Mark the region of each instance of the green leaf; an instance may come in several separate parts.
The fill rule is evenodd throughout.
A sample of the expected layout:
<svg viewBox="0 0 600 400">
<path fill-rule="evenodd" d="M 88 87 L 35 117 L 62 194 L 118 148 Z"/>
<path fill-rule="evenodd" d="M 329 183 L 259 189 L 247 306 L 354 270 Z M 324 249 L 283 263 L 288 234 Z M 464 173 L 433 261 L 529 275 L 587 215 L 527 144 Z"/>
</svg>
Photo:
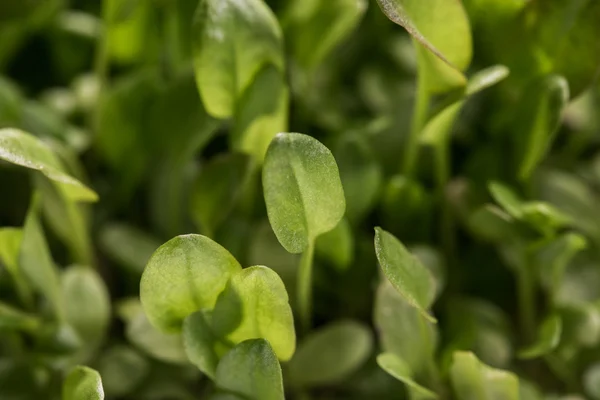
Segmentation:
<svg viewBox="0 0 600 400">
<path fill-rule="evenodd" d="M 107 395 L 111 397 L 121 397 L 132 393 L 135 388 L 140 385 L 149 372 L 150 366 L 147 360 L 136 351 L 130 347 L 123 345 L 116 345 L 103 352 L 98 361 L 98 370 L 102 377 L 104 389 Z"/>
<path fill-rule="evenodd" d="M 382 281 L 377 289 L 374 310 L 374 323 L 377 329 L 383 351 L 395 354 L 405 362 L 415 376 L 422 376 L 426 374 L 430 365 L 434 362 L 434 356 L 436 347 L 437 337 L 434 325 L 428 322 L 416 308 L 412 307 L 388 281 Z M 402 321 L 401 325 L 396 321 Z"/>
<path fill-rule="evenodd" d="M 18 129 L 8 128 L 0 129 L 0 159 L 23 167 L 35 170 L 40 172 L 57 184 L 72 201 L 96 201 L 98 198 L 97 194 L 76 179 L 66 173 L 59 160 L 49 147 L 35 137 Z"/>
<path fill-rule="evenodd" d="M 293 317 L 285 287 L 279 276 L 269 268 L 262 266 L 255 266 L 244 269 L 233 276 L 218 299 L 213 312 L 213 326 L 215 334 L 220 337 L 224 337 L 229 341 L 237 344 L 247 339 L 262 338 L 267 339 L 280 360 L 286 361 L 290 359 L 294 353 L 296 345 Z"/>
<path fill-rule="evenodd" d="M 513 191 L 508 187 L 498 182 L 491 182 L 488 186 L 490 193 L 496 202 L 512 217 L 519 219 L 523 217 L 523 200 Z"/>
<path fill-rule="evenodd" d="M 557 347 L 560 341 L 562 333 L 562 319 L 557 315 L 551 315 L 544 320 L 540 326 L 537 334 L 537 338 L 535 342 L 529 346 L 521 350 L 518 354 L 520 358 L 527 359 L 536 358 L 548 354 Z"/>
<path fill-rule="evenodd" d="M 585 371 L 583 377 L 583 385 L 586 393 L 593 399 L 600 399 L 600 363 L 595 363 L 588 367 Z"/>
<path fill-rule="evenodd" d="M 8 330 L 20 330 L 33 332 L 40 328 L 42 322 L 34 315 L 29 314 L 2 302 L 0 302 L 0 332 Z"/>
<path fill-rule="evenodd" d="M 134 272 L 141 274 L 151 256 L 160 246 L 160 242 L 156 239 L 145 232 L 138 229 L 132 226 L 118 223 L 109 223 L 100 230 L 99 237 L 100 246 L 104 253 L 113 260 Z"/>
<path fill-rule="evenodd" d="M 337 226 L 332 230 L 319 236 L 317 239 L 315 248 L 317 255 L 331 262 L 338 270 L 342 271 L 347 269 L 353 261 L 354 253 L 354 240 L 352 230 L 347 220 L 344 217 Z"/>
<path fill-rule="evenodd" d="M 518 173 L 520 179 L 524 180 L 529 178 L 537 166 L 546 154 L 550 147 L 560 124 L 562 113 L 569 99 L 569 89 L 567 81 L 562 77 L 553 75 L 538 81 L 527 87 L 518 104 L 514 136 L 520 161 Z"/>
<path fill-rule="evenodd" d="M 380 367 L 392 376 L 405 384 L 413 391 L 423 398 L 430 398 L 435 399 L 439 397 L 433 392 L 425 388 L 414 381 L 412 377 L 412 373 L 408 364 L 396 355 L 392 353 L 385 353 L 377 355 L 377 362 Z"/>
<path fill-rule="evenodd" d="M 492 368 L 480 362 L 472 352 L 454 352 L 453 361 L 450 370 L 450 375 L 452 386 L 457 397 L 462 400 L 519 400 L 519 381 L 516 375 L 506 371 Z"/>
<path fill-rule="evenodd" d="M 219 360 L 219 357 L 216 351 L 216 346 L 218 339 L 214 333 L 211 324 L 212 320 L 208 311 L 199 311 L 190 315 L 184 320 L 183 329 L 183 341 L 186 354 L 190 362 L 197 366 L 204 374 L 208 375 L 211 379 L 215 378 L 216 371 Z"/>
<path fill-rule="evenodd" d="M 74 328 L 78 335 L 86 344 L 86 350 L 92 351 L 101 344 L 109 326 L 111 315 L 110 297 L 104 282 L 97 272 L 88 267 L 74 266 L 65 270 L 62 275 L 62 285 L 65 304 L 65 311 L 66 321 Z"/>
<path fill-rule="evenodd" d="M 285 249 L 292 253 L 300 253 L 321 234 L 333 230 L 345 213 L 345 202 L 343 189 L 340 179 L 337 165 L 331 152 L 317 140 L 309 136 L 296 133 L 280 133 L 273 140 L 268 149 L 263 170 L 263 187 L 269 220 L 278 239 Z"/>
<path fill-rule="evenodd" d="M 263 339 L 251 339 L 240 343 L 226 354 L 219 363 L 216 373 L 215 383 L 219 389 L 236 394 L 248 400 L 284 400 L 284 395 L 281 368 L 276 356 L 268 342 Z"/>
<path fill-rule="evenodd" d="M 510 71 L 505 65 L 495 65 L 476 72 L 476 73 L 471 76 L 468 82 L 465 94 L 467 96 L 471 96 L 485 89 L 495 85 L 509 76 Z"/>
<path fill-rule="evenodd" d="M 158 329 L 166 333 L 180 331 L 183 320 L 191 313 L 204 308 L 211 309 L 215 304 L 217 298 L 231 276 L 242 268 L 228 251 L 212 240 L 204 236 L 189 234 L 175 237 L 158 248 L 149 261 L 142 275 L 140 286 L 140 298 L 146 314 L 150 322 Z"/>
<path fill-rule="evenodd" d="M 367 9 L 368 3 L 364 0 L 335 0 L 324 2 L 316 0 L 295 0 L 288 3 L 288 7 L 282 19 L 285 33 L 290 42 L 290 47 L 295 60 L 303 68 L 311 70 L 318 66 L 335 47 L 345 39 L 358 24 Z"/>
<path fill-rule="evenodd" d="M 395 23 L 404 27 L 413 38 L 424 47 L 417 48 L 419 60 L 420 69 L 427 77 L 429 90 L 435 92 L 442 92 L 454 87 L 466 85 L 466 80 L 462 73 L 470 64 L 472 56 L 472 42 L 469 21 L 461 2 L 457 1 L 436 0 L 426 3 L 416 0 L 378 0 L 378 4 L 386 16 Z"/>
<path fill-rule="evenodd" d="M 32 295 L 31 290 L 24 276 L 19 264 L 19 256 L 23 234 L 23 230 L 19 228 L 14 228 L 6 227 L 4 228 L 0 228 L 0 265 L 4 265 L 6 269 L 12 277 L 17 291 L 22 301 L 28 304 L 32 304 Z"/>
<path fill-rule="evenodd" d="M 271 64 L 283 72 L 284 66 L 281 30 L 275 16 L 265 3 L 260 0 L 201 0 L 196 11 L 193 24 L 193 58 L 197 85 L 202 99 L 209 113 L 218 118 L 231 117 L 241 96 L 251 83 L 257 73 L 265 66 Z"/>
<path fill-rule="evenodd" d="M 235 122 L 230 138 L 232 148 L 251 155 L 254 161 L 260 164 L 262 163 L 269 145 L 275 135 L 279 132 L 284 132 L 288 130 L 289 91 L 286 85 L 284 74 L 272 65 L 269 65 L 258 72 L 255 78 L 242 95 L 235 113 Z"/>
<path fill-rule="evenodd" d="M 191 202 L 191 214 L 198 227 L 209 235 L 213 235 L 216 230 L 232 210 L 241 195 L 247 176 L 247 171 L 250 167 L 250 158 L 242 154 L 228 153 L 214 158 L 202 169 L 194 185 Z"/>
<path fill-rule="evenodd" d="M 148 355 L 163 362 L 177 364 L 184 364 L 188 362 L 183 345 L 182 336 L 179 334 L 165 334 L 158 330 L 149 322 L 140 305 L 140 309 L 127 322 L 125 334 L 129 342 Z"/>
<path fill-rule="evenodd" d="M 385 276 L 399 293 L 426 318 L 433 323 L 437 320 L 427 312 L 432 302 L 435 295 L 435 289 L 433 279 L 428 271 L 415 256 L 412 255 L 396 237 L 380 228 L 376 226 L 375 231 L 375 246 L 377 258 Z"/>
<path fill-rule="evenodd" d="M 104 391 L 102 385 L 102 381 L 99 373 L 91 368 L 83 366 L 77 366 L 71 370 L 65 379 L 62 390 L 62 400 L 104 400 Z"/>
<path fill-rule="evenodd" d="M 19 263 L 24 275 L 35 289 L 44 295 L 52 305 L 54 313 L 59 319 L 63 319 L 65 312 L 65 308 L 64 299 L 60 282 L 58 270 L 52 259 L 39 219 L 39 196 L 34 195 L 27 214 L 24 226 L 19 259 Z"/>
<path fill-rule="evenodd" d="M 575 232 L 569 232 L 562 234 L 535 252 L 535 261 L 538 266 L 539 278 L 541 283 L 553 298 L 556 296 L 563 281 L 565 271 L 571 261 L 576 255 L 587 247 L 587 242 L 585 237 Z"/>
<path fill-rule="evenodd" d="M 377 201 L 383 185 L 383 172 L 381 166 L 374 153 L 362 136 L 358 135 L 343 135 L 336 145 L 333 152 L 338 165 L 346 201 L 346 217 L 352 222 L 360 221 L 375 205 Z"/>
<path fill-rule="evenodd" d="M 337 383 L 348 377 L 362 365 L 370 355 L 373 345 L 373 341 L 370 330 L 363 325 L 349 320 L 332 323 L 311 333 L 302 340 L 294 356 L 288 364 L 289 377 L 291 384 L 300 387 L 308 387 L 319 386 Z"/>
</svg>

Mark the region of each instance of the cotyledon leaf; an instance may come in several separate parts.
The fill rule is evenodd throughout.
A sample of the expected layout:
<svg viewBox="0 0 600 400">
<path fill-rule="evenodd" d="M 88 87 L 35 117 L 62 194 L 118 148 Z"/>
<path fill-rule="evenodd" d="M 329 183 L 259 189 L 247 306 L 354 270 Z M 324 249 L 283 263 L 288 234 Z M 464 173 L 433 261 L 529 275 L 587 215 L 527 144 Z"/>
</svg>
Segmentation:
<svg viewBox="0 0 600 400">
<path fill-rule="evenodd" d="M 535 358 L 547 354 L 557 347 L 560 341 L 562 332 L 562 319 L 557 315 L 551 315 L 543 321 L 538 330 L 536 342 L 521 350 L 518 354 L 520 358 L 527 359 Z"/>
<path fill-rule="evenodd" d="M 85 366 L 76 366 L 68 374 L 63 384 L 62 395 L 62 400 L 104 400 L 104 392 L 100 375 L 97 371 Z"/>
<path fill-rule="evenodd" d="M 262 177 L 265 199 L 269 220 L 278 239 L 284 248 L 291 253 L 301 253 L 319 235 L 335 228 L 344 215 L 345 209 L 344 193 L 336 162 L 330 150 L 315 139 L 307 135 L 296 133 L 280 133 L 272 141 L 267 151 Z"/>
<path fill-rule="evenodd" d="M 403 383 L 416 393 L 417 393 L 424 399 L 437 399 L 438 397 L 435 393 L 415 382 L 412 377 L 412 373 L 408 364 L 395 354 L 391 353 L 384 353 L 377 356 L 377 362 L 379 366 L 389 374 Z"/>
</svg>

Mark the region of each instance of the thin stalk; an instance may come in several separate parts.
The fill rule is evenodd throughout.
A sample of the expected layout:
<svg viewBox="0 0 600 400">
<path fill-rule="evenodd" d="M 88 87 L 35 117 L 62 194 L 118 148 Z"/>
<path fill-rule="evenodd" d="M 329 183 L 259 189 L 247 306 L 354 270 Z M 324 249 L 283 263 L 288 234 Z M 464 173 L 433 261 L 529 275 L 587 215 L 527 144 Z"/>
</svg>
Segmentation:
<svg viewBox="0 0 600 400">
<path fill-rule="evenodd" d="M 301 327 L 306 331 L 310 328 L 311 315 L 312 311 L 312 274 L 314 250 L 314 241 L 311 241 L 302 255 L 300 262 L 298 273 L 297 292 L 298 299 L 297 297 Z"/>
<path fill-rule="evenodd" d="M 535 287 L 534 278 L 530 267 L 529 254 L 526 254 L 526 262 L 519 268 L 517 276 L 519 312 L 521 332 L 524 341 L 530 341 L 535 330 Z"/>
<path fill-rule="evenodd" d="M 411 124 L 411 128 L 406 146 L 406 151 L 403 159 L 404 163 L 402 169 L 403 174 L 408 177 L 412 177 L 416 165 L 419 148 L 419 135 L 426 123 L 431 99 L 430 93 L 428 92 L 425 74 L 418 72 L 415 105 L 413 112 L 413 116 Z"/>
</svg>

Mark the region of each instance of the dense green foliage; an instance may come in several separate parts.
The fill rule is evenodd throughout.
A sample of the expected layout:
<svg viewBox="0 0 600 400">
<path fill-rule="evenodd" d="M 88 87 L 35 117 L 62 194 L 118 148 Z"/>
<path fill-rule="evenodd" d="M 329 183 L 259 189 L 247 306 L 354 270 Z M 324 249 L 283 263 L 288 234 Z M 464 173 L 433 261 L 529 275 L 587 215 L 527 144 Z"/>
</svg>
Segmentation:
<svg viewBox="0 0 600 400">
<path fill-rule="evenodd" d="M 600 399 L 600 83 L 600 0 L 0 0 L 0 400 L 58 399 L 209 400 L 382 400 L 391 399 L 521 400 Z"/>
</svg>

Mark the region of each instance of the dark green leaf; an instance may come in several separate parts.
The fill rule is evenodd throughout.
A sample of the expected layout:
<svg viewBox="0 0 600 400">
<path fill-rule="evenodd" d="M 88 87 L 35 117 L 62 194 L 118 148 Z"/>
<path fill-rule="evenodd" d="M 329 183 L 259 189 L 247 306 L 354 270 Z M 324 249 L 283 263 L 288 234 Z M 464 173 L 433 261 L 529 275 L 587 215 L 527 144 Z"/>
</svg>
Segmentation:
<svg viewBox="0 0 600 400">
<path fill-rule="evenodd" d="M 238 395 L 249 400 L 284 400 L 284 395 L 281 368 L 275 354 L 266 340 L 262 339 L 251 339 L 240 343 L 226 354 L 220 361 L 217 369 L 215 382 L 218 388 Z"/>
<path fill-rule="evenodd" d="M 207 237 L 199 235 L 183 235 L 170 240 L 157 249 L 149 261 L 143 273 L 140 284 L 140 298 L 146 314 L 150 322 L 157 328 L 166 333 L 180 331 L 182 322 L 190 314 L 205 307 L 209 309 L 214 306 L 219 295 L 232 275 L 241 269 L 240 265 L 228 251 Z"/>
<path fill-rule="evenodd" d="M 342 271 L 348 268 L 353 260 L 354 254 L 354 240 L 352 231 L 347 219 L 343 218 L 337 226 L 332 230 L 319 236 L 316 242 L 316 251 L 317 255 L 331 262 L 338 270 Z"/>
<path fill-rule="evenodd" d="M 103 385 L 107 395 L 113 397 L 119 396 L 120 397 L 131 393 L 141 383 L 148 372 L 150 367 L 147 360 L 136 351 L 128 346 L 120 345 L 116 345 L 103 352 L 98 362 L 98 370 L 102 377 Z"/>
<path fill-rule="evenodd" d="M 269 220 L 280 243 L 291 253 L 301 253 L 318 236 L 335 228 L 345 213 L 345 202 L 343 189 L 340 179 L 337 165 L 331 152 L 317 140 L 309 136 L 296 133 L 281 133 L 274 138 L 267 152 L 263 173 L 264 194 Z"/>
<path fill-rule="evenodd" d="M 153 253 L 161 245 L 158 240 L 144 232 L 132 226 L 116 223 L 110 223 L 103 227 L 100 232 L 99 239 L 102 250 L 113 260 L 139 274 L 141 274 Z"/>
<path fill-rule="evenodd" d="M 308 387 L 333 384 L 346 378 L 364 363 L 372 350 L 373 342 L 370 331 L 364 326 L 352 321 L 340 321 L 328 325 L 306 336 L 299 346 L 294 356 L 288 364 L 290 380 L 294 386 Z"/>
<path fill-rule="evenodd" d="M 437 320 L 427 312 L 432 302 L 435 295 L 435 289 L 432 277 L 427 269 L 422 265 L 420 261 L 409 252 L 399 240 L 389 233 L 379 228 L 375 228 L 375 247 L 378 260 L 386 277 L 401 295 L 426 318 L 433 323 Z"/>
<path fill-rule="evenodd" d="M 190 315 L 184 320 L 183 329 L 183 341 L 186 354 L 189 360 L 203 372 L 214 380 L 219 358 L 216 351 L 217 337 L 212 330 L 210 314 L 205 311 L 199 311 Z"/>
<path fill-rule="evenodd" d="M 41 321 L 34 315 L 29 314 L 2 302 L 0 302 L 0 332 L 7 330 L 13 330 L 34 331 L 40 327 Z"/>
</svg>

